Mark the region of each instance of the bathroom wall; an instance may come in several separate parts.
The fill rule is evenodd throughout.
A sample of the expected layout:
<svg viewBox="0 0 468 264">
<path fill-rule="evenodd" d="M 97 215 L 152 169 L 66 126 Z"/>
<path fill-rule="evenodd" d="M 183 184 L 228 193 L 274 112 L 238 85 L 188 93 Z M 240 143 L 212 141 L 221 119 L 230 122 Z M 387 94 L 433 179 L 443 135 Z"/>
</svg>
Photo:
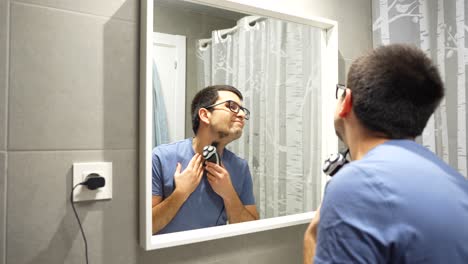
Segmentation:
<svg viewBox="0 0 468 264">
<path fill-rule="evenodd" d="M 69 202 L 72 162 L 113 161 L 113 200 L 77 204 L 77 208 L 87 235 L 91 263 L 300 263 L 302 258 L 302 238 L 306 225 L 292 227 L 166 249 L 145 252 L 138 246 L 138 181 L 138 124 L 139 0 L 79 0 L 0 0 L 0 263 L 17 264 L 84 263 L 83 241 Z M 293 13 L 315 15 L 337 20 L 339 24 L 340 82 L 344 81 L 346 71 L 353 59 L 372 47 L 370 0 L 330 1 L 312 0 L 265 1 L 257 0 L 235 0 L 262 7 L 273 6 Z"/>
<path fill-rule="evenodd" d="M 0 263 L 5 264 L 6 232 L 6 180 L 7 176 L 6 171 L 6 160 L 7 156 L 6 147 L 6 126 L 7 122 L 6 118 L 7 100 L 6 101 L 7 93 L 7 86 L 8 80 L 7 75 L 8 63 L 7 59 L 8 45 L 8 3 L 4 0 L 0 1 Z"/>
</svg>

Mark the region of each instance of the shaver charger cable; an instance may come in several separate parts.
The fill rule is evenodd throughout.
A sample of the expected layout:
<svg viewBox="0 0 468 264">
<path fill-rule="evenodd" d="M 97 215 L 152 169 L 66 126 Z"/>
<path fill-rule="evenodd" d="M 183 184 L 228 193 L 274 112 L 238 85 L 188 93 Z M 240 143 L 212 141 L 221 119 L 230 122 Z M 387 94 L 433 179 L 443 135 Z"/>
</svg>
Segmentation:
<svg viewBox="0 0 468 264">
<path fill-rule="evenodd" d="M 85 254 L 86 262 L 87 264 L 89 263 L 88 256 L 88 249 L 87 240 L 80 220 L 77 213 L 73 200 L 73 195 L 74 191 L 78 186 L 82 185 L 86 186 L 89 190 L 95 190 L 97 189 L 105 186 L 105 178 L 96 173 L 92 173 L 87 176 L 87 177 L 86 181 L 76 184 L 72 189 L 70 197 L 70 201 L 75 215 L 81 231 L 85 246 Z"/>
</svg>

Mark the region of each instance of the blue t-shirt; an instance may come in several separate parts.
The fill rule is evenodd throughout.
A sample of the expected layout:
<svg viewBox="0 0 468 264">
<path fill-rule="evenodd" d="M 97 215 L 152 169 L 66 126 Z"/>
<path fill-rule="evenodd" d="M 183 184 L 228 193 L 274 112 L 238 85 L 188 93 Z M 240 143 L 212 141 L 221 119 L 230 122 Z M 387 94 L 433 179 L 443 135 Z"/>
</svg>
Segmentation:
<svg viewBox="0 0 468 264">
<path fill-rule="evenodd" d="M 321 218 L 319 224 L 315 263 L 468 263 L 468 181 L 461 175 L 424 147 L 410 140 L 391 140 L 372 149 L 360 160 L 351 162 L 340 170 L 330 181 L 326 189 L 321 211 Z"/>
<path fill-rule="evenodd" d="M 224 206 L 223 200 L 219 195 L 215 193 L 208 181 L 206 175 L 204 175 L 198 186 L 185 202 L 170 223 L 158 232 L 159 234 L 189 230 L 220 225 L 225 225 L 227 221 L 227 217 Z M 153 150 L 152 157 L 152 192 L 153 196 L 162 196 L 163 200 L 170 196 L 175 188 L 174 175 L 178 161 L 182 164 L 181 172 L 185 169 L 192 158 L 195 154 L 192 145 L 192 138 L 190 138 L 173 143 L 160 145 Z M 224 149 L 222 158 L 222 164 L 229 173 L 231 181 L 243 205 L 254 205 L 255 201 L 253 193 L 252 179 L 247 162 L 228 150 Z"/>
</svg>

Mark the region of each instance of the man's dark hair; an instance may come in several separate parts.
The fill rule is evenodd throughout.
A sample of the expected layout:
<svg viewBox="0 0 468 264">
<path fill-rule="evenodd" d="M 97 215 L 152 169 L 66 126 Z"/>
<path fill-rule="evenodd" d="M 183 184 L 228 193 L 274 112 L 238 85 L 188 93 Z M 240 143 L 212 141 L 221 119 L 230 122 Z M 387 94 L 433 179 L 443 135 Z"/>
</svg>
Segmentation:
<svg viewBox="0 0 468 264">
<path fill-rule="evenodd" d="M 243 101 L 243 96 L 239 90 L 232 86 L 226 85 L 212 85 L 214 86 L 209 86 L 201 90 L 197 93 L 192 101 L 191 107 L 192 123 L 192 128 L 195 135 L 197 134 L 200 123 L 200 119 L 198 113 L 199 109 L 213 104 L 217 101 L 218 97 L 218 91 L 227 91 L 231 92 L 235 94 Z"/>
<path fill-rule="evenodd" d="M 443 83 L 436 67 L 422 50 L 412 46 L 399 44 L 378 47 L 369 54 L 359 58 L 351 65 L 348 75 L 347 86 L 352 92 L 352 103 L 355 114 L 365 128 L 371 131 L 383 133 L 390 138 L 395 139 L 413 138 L 422 134 L 428 120 L 437 107 L 444 95 Z"/>
</svg>

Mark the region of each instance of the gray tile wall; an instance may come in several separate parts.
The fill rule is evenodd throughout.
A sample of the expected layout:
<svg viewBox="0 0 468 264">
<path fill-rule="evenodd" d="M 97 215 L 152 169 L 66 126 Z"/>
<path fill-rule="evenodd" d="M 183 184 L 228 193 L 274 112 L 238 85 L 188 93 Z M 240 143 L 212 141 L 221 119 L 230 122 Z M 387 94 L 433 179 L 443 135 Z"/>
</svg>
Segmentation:
<svg viewBox="0 0 468 264">
<path fill-rule="evenodd" d="M 10 113 L 8 130 L 9 134 L 9 148 L 15 150 L 27 150 L 130 149 L 136 149 L 137 107 L 137 44 L 138 28 L 136 23 L 60 10 L 27 4 L 12 2 L 11 9 L 9 114 Z"/>
<path fill-rule="evenodd" d="M 138 94 L 139 0 L 74 1 L 70 0 L 0 0 L 0 264 L 44 263 L 83 263 L 84 245 L 69 202 L 72 162 L 113 161 L 113 200 L 76 204 L 88 238 L 91 263 L 301 263 L 302 237 L 306 225 L 292 227 L 148 252 L 143 251 L 138 244 Z M 371 0 L 340 1 L 296 0 L 288 4 L 290 8 L 310 11 L 311 15 L 327 17 L 339 21 L 340 81 L 345 79 L 345 72 L 354 58 L 371 48 Z"/>
<path fill-rule="evenodd" d="M 127 150 L 101 151 L 54 151 L 14 152 L 9 155 L 9 179 L 8 184 L 7 227 L 7 263 L 81 263 L 83 259 L 84 246 L 80 231 L 69 201 L 72 183 L 72 162 L 88 162 L 98 160 L 112 161 L 113 165 L 113 198 L 109 201 L 105 201 L 76 204 L 76 208 L 84 227 L 89 245 L 89 255 L 91 263 L 135 263 L 137 259 L 137 218 L 138 210 L 136 206 L 137 202 L 138 182 L 137 175 L 133 172 L 136 165 L 136 150 Z"/>
</svg>

